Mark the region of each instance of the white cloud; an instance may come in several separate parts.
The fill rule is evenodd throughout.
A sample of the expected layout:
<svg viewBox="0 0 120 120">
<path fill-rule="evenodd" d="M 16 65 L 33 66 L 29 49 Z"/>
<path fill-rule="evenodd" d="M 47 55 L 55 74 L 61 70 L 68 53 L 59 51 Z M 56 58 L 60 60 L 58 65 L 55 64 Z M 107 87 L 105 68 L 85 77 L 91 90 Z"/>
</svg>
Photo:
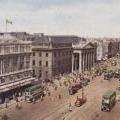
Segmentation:
<svg viewBox="0 0 120 120">
<path fill-rule="evenodd" d="M 6 17 L 12 20 L 13 20 L 13 26 L 9 25 L 9 31 L 17 31 L 38 32 L 43 32 L 49 34 L 74 34 L 82 36 L 119 36 L 120 30 L 120 26 L 119 22 L 120 18 L 119 11 L 120 13 L 120 1 L 116 0 L 116 1 L 112 0 L 109 2 L 106 0 L 101 0 L 101 2 L 98 0 L 94 0 L 94 2 L 85 1 L 87 2 L 85 2 L 80 0 L 80 2 L 71 2 L 67 5 L 66 3 L 61 5 L 57 4 L 53 5 L 55 4 L 49 6 L 49 4 L 43 7 L 39 7 L 39 5 L 36 6 L 34 2 L 34 4 L 22 1 L 18 0 L 20 2 L 12 2 L 12 3 L 8 0 L 9 2 L 8 1 L 4 7 L 5 2 L 0 2 L 0 26 L 2 26 L 1 31 L 5 30 L 5 24 L 4 22 Z"/>
</svg>

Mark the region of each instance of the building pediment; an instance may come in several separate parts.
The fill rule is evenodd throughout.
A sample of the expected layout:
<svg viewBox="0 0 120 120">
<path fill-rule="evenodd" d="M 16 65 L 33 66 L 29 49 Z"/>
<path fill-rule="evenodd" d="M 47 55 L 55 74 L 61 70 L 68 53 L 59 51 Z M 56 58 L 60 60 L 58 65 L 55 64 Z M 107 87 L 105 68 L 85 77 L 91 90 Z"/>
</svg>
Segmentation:
<svg viewBox="0 0 120 120">
<path fill-rule="evenodd" d="M 88 43 L 83 43 L 77 44 L 72 47 L 75 49 L 86 49 L 95 48 L 96 47 L 95 44 L 94 44 L 90 42 Z"/>
<path fill-rule="evenodd" d="M 95 45 L 91 43 L 89 43 L 87 44 L 81 48 L 87 49 L 96 47 L 95 46 Z"/>
</svg>

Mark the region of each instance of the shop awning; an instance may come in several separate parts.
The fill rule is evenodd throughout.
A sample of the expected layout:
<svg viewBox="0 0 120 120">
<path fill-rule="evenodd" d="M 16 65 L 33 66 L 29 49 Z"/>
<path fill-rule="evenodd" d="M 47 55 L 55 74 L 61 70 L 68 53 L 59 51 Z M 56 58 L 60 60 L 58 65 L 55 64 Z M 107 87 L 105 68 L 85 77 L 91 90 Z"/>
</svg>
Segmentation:
<svg viewBox="0 0 120 120">
<path fill-rule="evenodd" d="M 11 83 L 0 86 L 0 93 L 3 92 L 5 92 L 15 88 L 20 87 L 31 83 L 36 79 L 34 78 L 29 78 L 22 80 Z"/>
</svg>

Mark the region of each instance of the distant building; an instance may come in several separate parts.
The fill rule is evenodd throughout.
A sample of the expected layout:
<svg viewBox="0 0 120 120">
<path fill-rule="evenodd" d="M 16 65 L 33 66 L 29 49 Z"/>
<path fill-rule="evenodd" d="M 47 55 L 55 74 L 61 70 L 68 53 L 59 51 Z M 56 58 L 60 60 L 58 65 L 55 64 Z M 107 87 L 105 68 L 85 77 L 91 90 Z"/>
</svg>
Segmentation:
<svg viewBox="0 0 120 120">
<path fill-rule="evenodd" d="M 119 47 L 120 43 L 120 42 L 110 42 L 108 45 L 108 58 L 114 57 L 120 52 L 119 48 L 120 49 Z"/>
<path fill-rule="evenodd" d="M 108 58 L 113 57 L 118 53 L 120 53 L 120 39 L 118 38 L 88 38 L 87 41 L 94 43 L 98 44 L 97 45 L 97 60 L 99 61 L 105 58 Z"/>
<path fill-rule="evenodd" d="M 79 42 L 81 43 L 73 44 L 73 49 L 72 64 L 72 72 L 74 71 L 78 71 L 79 73 L 89 70 L 91 70 L 92 66 L 93 68 L 96 62 L 96 52 L 97 46 L 95 44 L 88 42 Z"/>
<path fill-rule="evenodd" d="M 31 57 L 32 50 L 31 47 L 31 42 L 27 41 L 18 40 L 12 36 L 5 34 L 7 35 L 0 35 L 0 98 L 5 99 L 3 98 L 8 97 L 14 93 L 14 92 L 21 91 L 21 87 L 31 83 L 35 78 L 32 77 L 33 72 L 32 74 Z"/>
</svg>

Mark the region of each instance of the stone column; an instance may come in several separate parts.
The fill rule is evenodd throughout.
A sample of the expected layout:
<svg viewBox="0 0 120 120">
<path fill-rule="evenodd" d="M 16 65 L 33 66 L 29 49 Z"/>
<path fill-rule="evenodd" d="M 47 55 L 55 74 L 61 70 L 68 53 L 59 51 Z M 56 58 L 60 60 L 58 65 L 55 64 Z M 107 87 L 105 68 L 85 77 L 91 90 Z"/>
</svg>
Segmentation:
<svg viewBox="0 0 120 120">
<path fill-rule="evenodd" d="M 85 69 L 84 68 L 85 65 L 84 64 L 85 58 L 84 60 L 85 57 L 83 52 L 82 57 L 82 67 L 83 65 L 82 69 L 83 73 Z"/>
<path fill-rule="evenodd" d="M 94 52 L 92 55 L 93 63 L 92 68 L 94 66 L 95 62 Z"/>
<path fill-rule="evenodd" d="M 88 53 L 86 51 L 86 66 L 85 70 L 88 70 L 88 60 L 87 62 L 88 57 Z"/>
<path fill-rule="evenodd" d="M 84 54 L 84 71 L 86 71 L 86 66 L 87 66 L 86 64 L 87 60 L 86 62 L 87 58 L 86 60 L 87 56 L 86 51 Z"/>
<path fill-rule="evenodd" d="M 92 55 L 90 50 L 90 54 L 89 52 L 90 56 L 89 54 L 89 68 L 91 71 L 92 61 Z"/>
<path fill-rule="evenodd" d="M 88 54 L 89 56 L 89 52 L 87 52 L 87 63 L 86 67 L 87 65 L 87 70 L 89 70 L 89 65 L 88 62 L 89 64 L 88 56 L 89 58 Z"/>
<path fill-rule="evenodd" d="M 92 65 L 91 60 L 91 52 L 89 52 L 89 70 L 91 70 L 91 63 Z"/>
<path fill-rule="evenodd" d="M 0 61 L 0 74 L 2 74 L 2 58 Z"/>
<path fill-rule="evenodd" d="M 74 70 L 74 52 L 72 55 L 72 73 Z"/>
<path fill-rule="evenodd" d="M 92 66 L 90 67 L 93 67 L 94 58 L 93 57 L 93 51 L 91 57 L 92 62 Z"/>
<path fill-rule="evenodd" d="M 90 70 L 90 53 L 88 51 L 88 70 Z"/>
<path fill-rule="evenodd" d="M 91 63 L 90 68 L 91 69 L 93 62 L 92 56 L 92 52 L 89 53 L 91 53 L 90 56 L 90 65 Z"/>
<path fill-rule="evenodd" d="M 82 71 L 82 55 L 80 50 L 79 55 L 79 73 L 83 72 Z"/>
<path fill-rule="evenodd" d="M 88 52 L 87 50 L 86 59 L 86 70 L 88 70 L 88 64 L 89 66 L 88 61 Z"/>
</svg>

